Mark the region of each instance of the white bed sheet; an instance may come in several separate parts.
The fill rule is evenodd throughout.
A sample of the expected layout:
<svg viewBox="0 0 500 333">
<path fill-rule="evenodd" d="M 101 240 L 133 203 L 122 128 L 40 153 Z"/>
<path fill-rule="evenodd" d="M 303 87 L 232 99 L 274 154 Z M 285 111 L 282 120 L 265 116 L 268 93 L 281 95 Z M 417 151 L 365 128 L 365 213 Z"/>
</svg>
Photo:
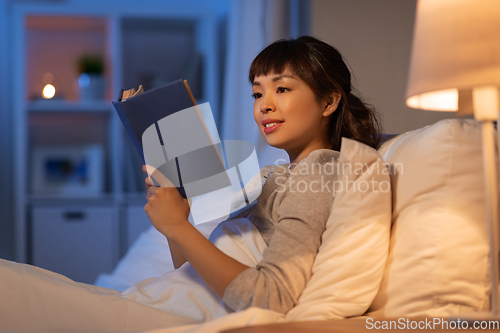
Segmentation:
<svg viewBox="0 0 500 333">
<path fill-rule="evenodd" d="M 203 324 L 187 325 L 163 329 L 153 330 L 146 333 L 218 333 L 222 331 L 245 326 L 261 325 L 284 322 L 285 320 L 285 315 L 273 311 L 255 307 L 252 307 L 244 311 L 236 312 Z"/>
<path fill-rule="evenodd" d="M 139 282 L 152 277 L 158 277 L 174 269 L 174 268 L 166 238 L 151 225 L 147 230 L 140 234 L 140 235 L 117 265 L 111 274 L 107 274 L 103 273 L 98 276 L 94 284 L 98 286 L 122 291 Z M 195 226 L 207 239 L 211 233 L 220 222 L 220 219 Z"/>
<path fill-rule="evenodd" d="M 61 331 L 74 332 L 83 331 L 96 332 L 121 331 L 136 332 L 203 323 L 225 315 L 230 312 L 223 304 L 221 299 L 216 296 L 200 282 L 200 278 L 187 262 L 179 269 L 166 274 L 157 279 L 151 278 L 131 287 L 123 295 L 120 291 L 76 282 L 59 274 L 33 266 L 0 260 L 0 331 L 16 330 L 31 331 Z M 248 219 L 237 219 L 228 224 L 222 223 L 212 235 L 211 240 L 224 252 L 231 253 L 234 258 L 247 265 L 256 265 L 262 258 L 262 253 L 266 245 L 260 234 L 253 224 Z M 259 320 L 261 309 L 254 312 L 236 316 L 232 327 L 244 325 L 244 320 L 252 321 Z M 264 321 L 269 314 L 265 310 Z M 268 318 L 277 318 L 274 313 Z M 219 325 L 227 325 L 224 320 Z"/>
</svg>

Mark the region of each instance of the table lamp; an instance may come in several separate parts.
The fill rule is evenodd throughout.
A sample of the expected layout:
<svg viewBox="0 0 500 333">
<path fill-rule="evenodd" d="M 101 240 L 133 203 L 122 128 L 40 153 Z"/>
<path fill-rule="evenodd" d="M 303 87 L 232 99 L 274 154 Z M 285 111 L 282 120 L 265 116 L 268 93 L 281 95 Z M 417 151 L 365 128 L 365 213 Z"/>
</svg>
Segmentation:
<svg viewBox="0 0 500 333">
<path fill-rule="evenodd" d="M 498 254 L 499 250 L 498 215 L 498 190 L 494 127 L 493 122 L 497 120 L 499 115 L 500 77 L 500 0 L 418 0 L 417 7 L 409 74 L 406 97 L 408 107 L 439 111 L 455 111 L 460 115 L 473 114 L 475 119 L 481 123 L 482 133 L 483 165 L 485 184 L 486 212 L 490 246 L 491 314 L 495 317 L 499 317 L 499 269 Z"/>
</svg>

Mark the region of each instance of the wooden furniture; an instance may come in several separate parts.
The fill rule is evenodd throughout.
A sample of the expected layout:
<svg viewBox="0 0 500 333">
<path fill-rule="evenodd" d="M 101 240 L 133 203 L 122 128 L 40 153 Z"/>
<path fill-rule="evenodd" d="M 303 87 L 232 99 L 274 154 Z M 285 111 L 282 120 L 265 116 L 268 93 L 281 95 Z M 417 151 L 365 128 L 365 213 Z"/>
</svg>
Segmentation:
<svg viewBox="0 0 500 333">
<path fill-rule="evenodd" d="M 151 88 L 181 77 L 189 79 L 199 103 L 209 102 L 213 111 L 219 109 L 219 52 L 216 13 L 205 6 L 190 8 L 185 4 L 159 3 L 148 7 L 140 3 L 121 6 L 116 3 L 103 3 L 98 6 L 88 6 L 85 2 L 12 3 L 12 69 L 14 141 L 15 225 L 15 261 L 29 263 L 62 273 L 79 282 L 93 283 L 99 272 L 110 272 L 138 234 L 148 226 L 140 214 L 129 214 L 143 208 L 146 202 L 144 180 L 140 161 L 111 104 L 122 88 L 132 88 L 142 84 Z M 91 193 L 76 190 L 63 193 L 46 193 L 32 189 L 35 175 L 33 168 L 50 168 L 33 158 L 36 147 L 44 147 L 76 149 L 89 145 L 98 146 L 103 153 L 99 171 L 102 176 L 102 190 Z M 103 100 L 82 100 L 77 88 L 78 72 L 77 60 L 84 54 L 101 54 L 104 60 L 105 96 Z M 73 176 L 64 174 L 64 157 L 49 170 L 57 183 Z M 40 96 L 46 83 L 51 83 L 56 89 L 55 98 L 46 100 Z M 78 267 L 94 267 L 84 273 Z M 90 176 L 83 174 L 80 181 L 85 182 Z"/>
</svg>

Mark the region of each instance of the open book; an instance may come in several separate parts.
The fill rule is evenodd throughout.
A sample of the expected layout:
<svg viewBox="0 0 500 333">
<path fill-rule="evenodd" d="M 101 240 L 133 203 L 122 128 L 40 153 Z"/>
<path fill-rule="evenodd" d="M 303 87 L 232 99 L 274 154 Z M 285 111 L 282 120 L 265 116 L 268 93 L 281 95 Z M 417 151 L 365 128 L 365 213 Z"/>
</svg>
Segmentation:
<svg viewBox="0 0 500 333">
<path fill-rule="evenodd" d="M 149 175 L 161 186 L 176 186 L 183 197 L 191 197 L 207 193 L 231 185 L 225 170 L 221 142 L 214 143 L 201 112 L 200 107 L 210 108 L 208 103 L 197 105 L 186 80 L 178 80 L 145 92 L 141 86 L 137 89 L 123 90 L 118 101 L 112 102 L 142 161 L 147 166 Z M 161 182 L 166 178 L 173 184 Z"/>
</svg>

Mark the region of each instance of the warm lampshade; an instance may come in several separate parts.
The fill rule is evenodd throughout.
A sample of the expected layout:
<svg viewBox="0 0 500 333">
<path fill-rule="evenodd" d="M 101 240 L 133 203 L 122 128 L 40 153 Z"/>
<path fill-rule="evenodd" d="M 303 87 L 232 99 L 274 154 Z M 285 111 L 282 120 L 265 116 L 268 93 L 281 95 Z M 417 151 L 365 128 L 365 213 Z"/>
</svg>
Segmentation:
<svg viewBox="0 0 500 333">
<path fill-rule="evenodd" d="M 491 292 L 491 314 L 493 318 L 500 319 L 500 293 L 498 288 L 500 284 L 499 247 L 498 190 L 495 139 L 493 122 L 498 119 L 500 104 L 500 0 L 418 0 L 410 67 L 406 98 L 407 105 L 414 108 L 443 111 L 458 111 L 458 114 L 474 114 L 475 119 L 482 123 L 482 141 L 485 199 L 485 208 L 490 249 L 489 253 Z"/>
<path fill-rule="evenodd" d="M 460 114 L 473 114 L 473 88 L 487 86 L 494 87 L 500 87 L 500 0 L 418 0 L 408 84 L 406 94 L 407 105 L 414 108 L 443 111 L 456 111 Z"/>
</svg>

